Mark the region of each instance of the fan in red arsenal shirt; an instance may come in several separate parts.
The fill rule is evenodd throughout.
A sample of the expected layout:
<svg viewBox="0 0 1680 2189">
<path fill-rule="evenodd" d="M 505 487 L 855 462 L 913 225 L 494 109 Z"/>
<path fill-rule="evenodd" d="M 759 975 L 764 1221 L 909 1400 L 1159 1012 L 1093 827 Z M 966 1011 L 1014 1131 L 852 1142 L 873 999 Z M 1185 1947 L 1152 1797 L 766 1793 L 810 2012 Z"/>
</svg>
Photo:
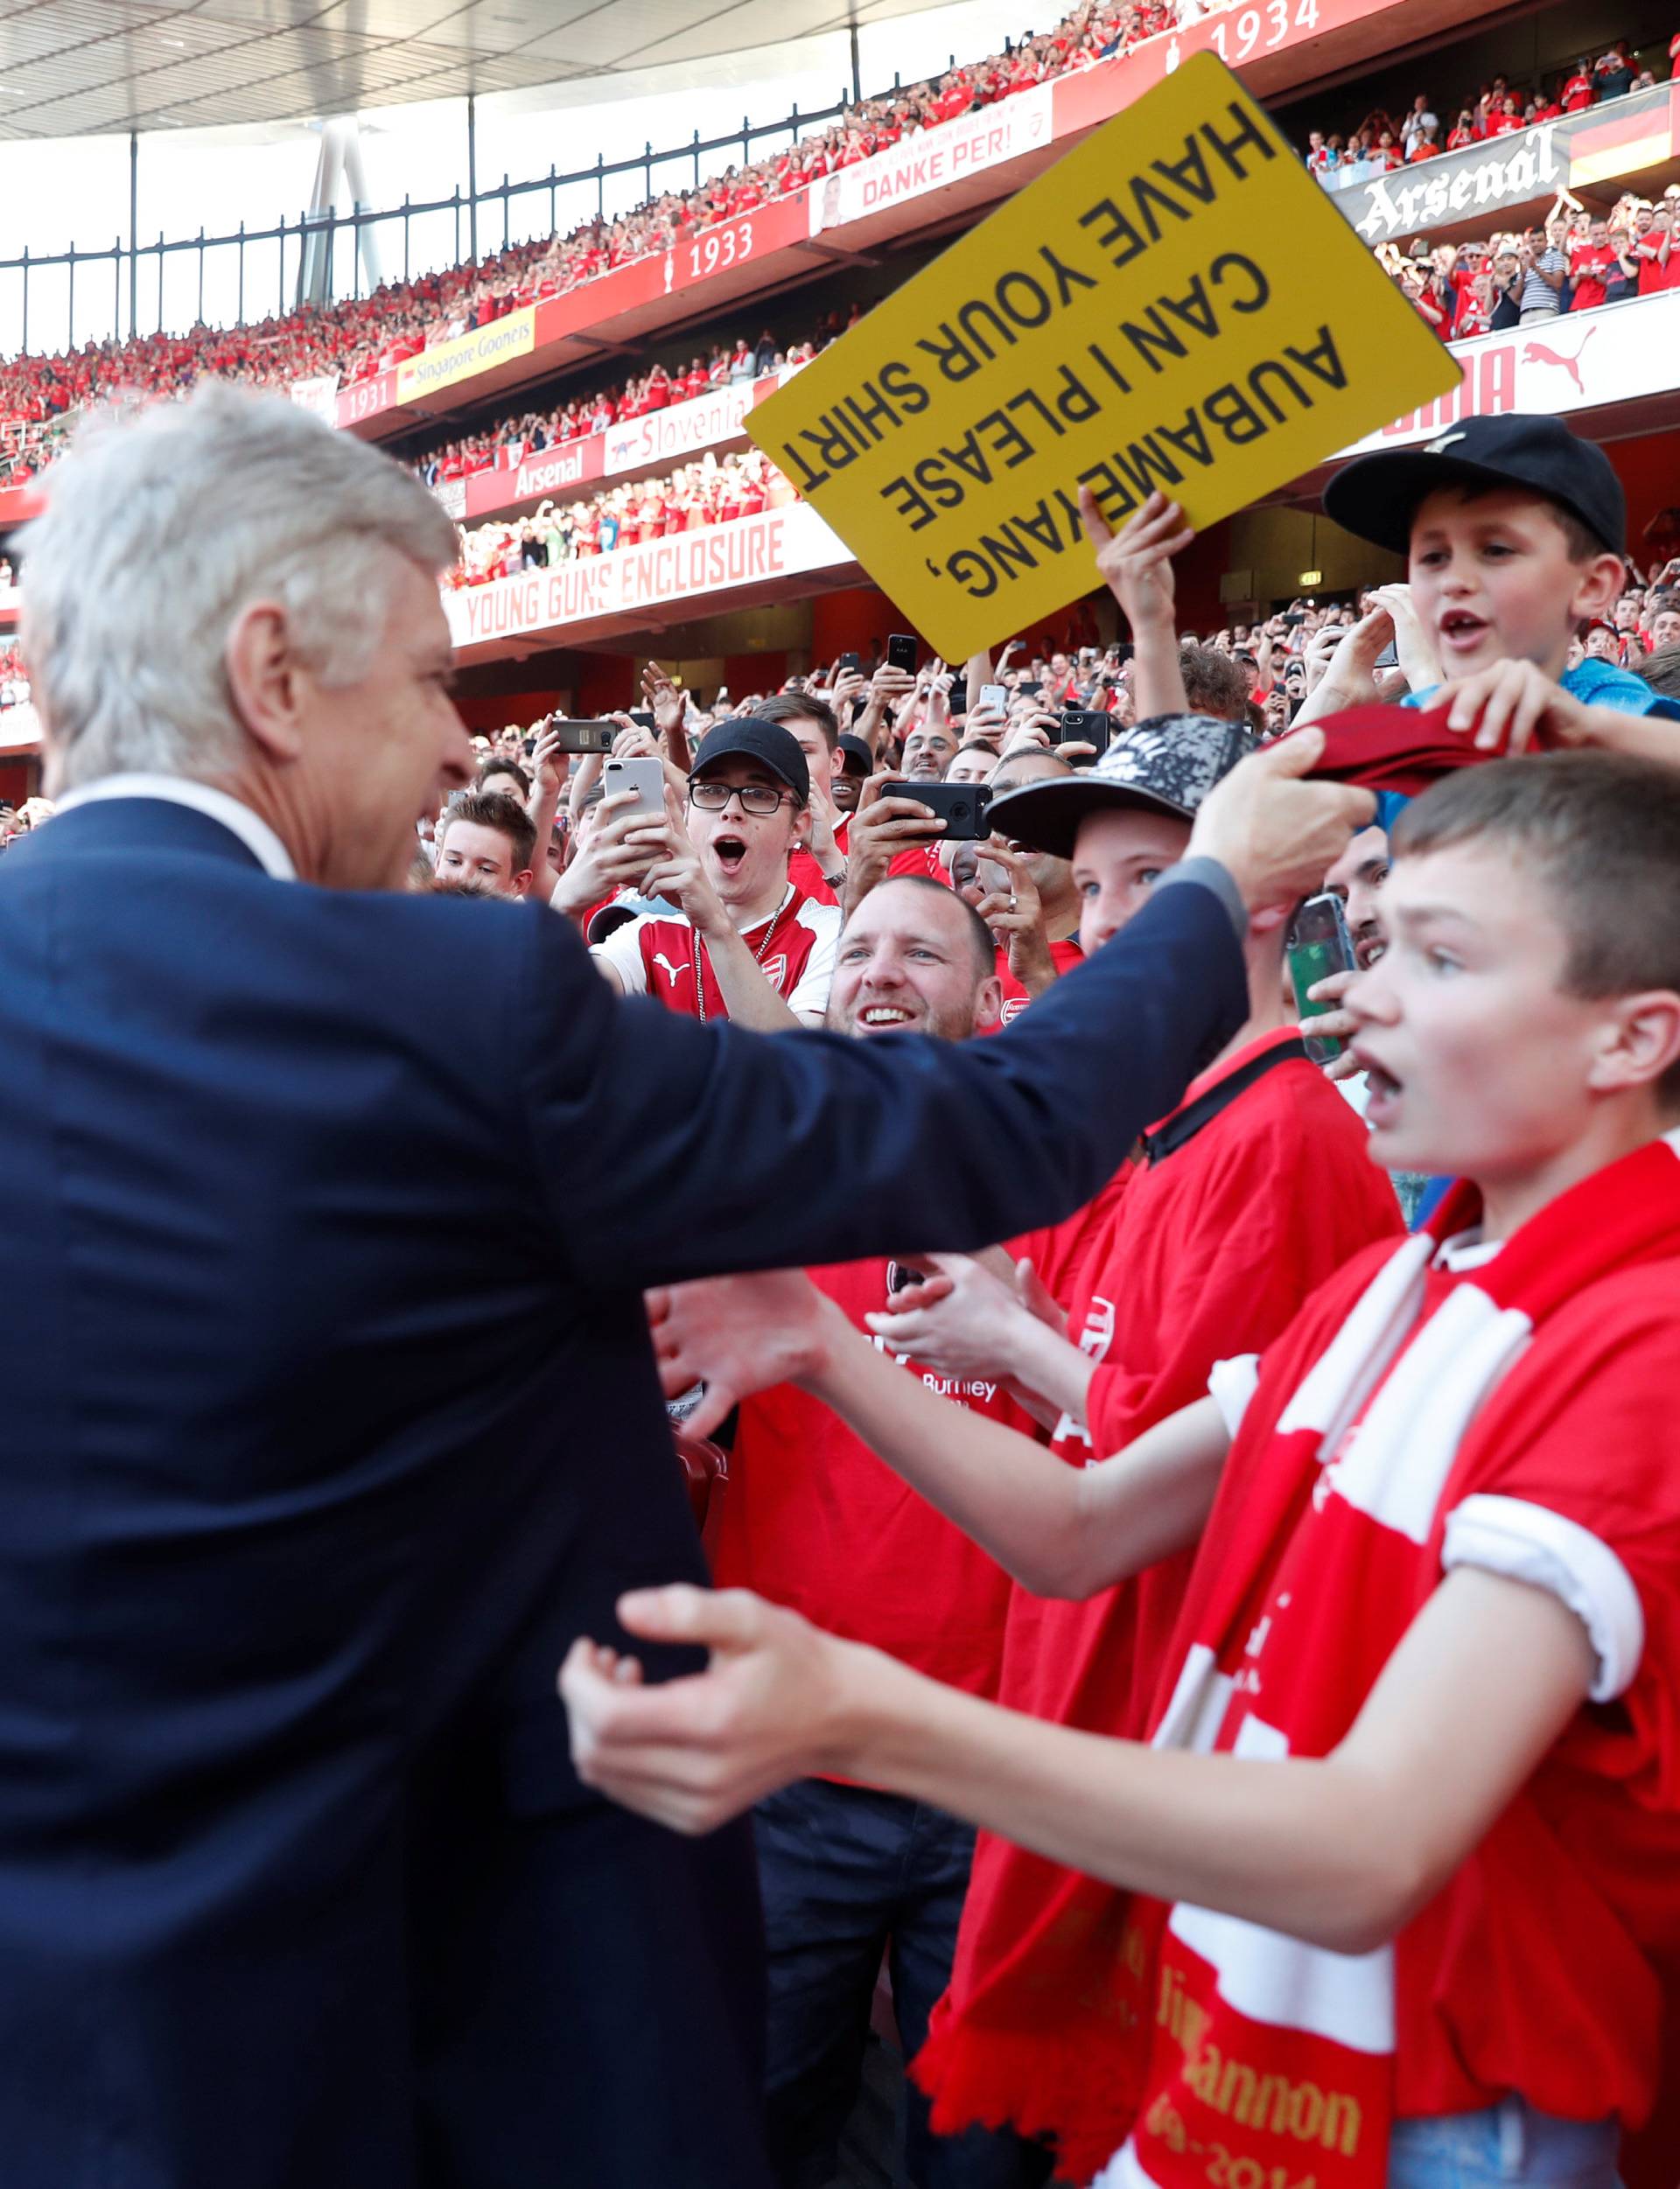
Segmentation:
<svg viewBox="0 0 1680 2189">
<path fill-rule="evenodd" d="M 595 843 L 621 841 L 648 854 L 640 893 L 675 903 L 675 913 L 645 912 L 593 948 L 602 974 L 624 995 L 654 994 L 668 1007 L 706 1021 L 729 1018 L 766 1032 L 822 1024 L 840 922 L 837 906 L 812 903 L 788 876 L 789 854 L 809 837 L 809 777 L 804 754 L 780 724 L 735 717 L 710 730 L 695 753 L 686 812 L 668 791 L 666 815 L 654 821 L 620 815 L 599 829 Z"/>
<path fill-rule="evenodd" d="M 948 1981 L 973 1842 L 972 1832 L 935 1811 L 865 1787 L 814 1778 L 766 1801 L 755 1816 L 769 1971 L 766 2106 L 773 2165 L 780 2180 L 830 2178 L 834 2142 L 856 2096 L 876 1970 L 889 1952 L 895 2014 L 908 2047 L 920 2044 L 934 2003 Z M 742 1404 L 713 1554 L 717 1585 L 750 1588 L 969 1693 L 996 1694 L 1010 1581 L 993 1560 L 900 1482 L 829 1409 L 791 1383 L 774 1387 Z M 953 892 L 924 881 L 903 878 L 873 891 L 841 935 L 826 1023 L 830 1032 L 862 1039 L 908 1032 L 955 1041 L 996 1029 L 1001 1002 L 990 934 Z M 906 2128 L 906 2171 L 911 2179 L 1024 2189 L 1042 2173 L 1004 2137 L 936 2157 L 922 2098 L 912 2093 Z M 1031 1423 L 995 1375 L 944 1376 L 898 1353 L 900 1367 L 958 1407 L 1030 1434 Z M 886 1301 L 896 1269 L 879 1260 L 820 1268 L 807 1273 L 856 1330 Z"/>
<path fill-rule="evenodd" d="M 872 1318 L 871 1328 L 952 1374 L 984 1346 L 1054 1433 L 1053 1450 L 1081 1466 L 1198 1397 L 1220 1359 L 1267 1344 L 1350 1254 L 1401 1228 L 1394 1192 L 1369 1164 L 1361 1121 L 1306 1058 L 1283 1008 L 1280 922 L 1263 915 L 1250 932 L 1250 1019 L 1145 1144 L 1149 1153 L 1102 1235 L 1090 1244 L 1065 1333 L 967 1257 L 942 1257 L 940 1276 L 903 1294 L 900 1312 Z M 982 1836 L 952 1983 L 917 2074 L 934 2094 L 942 2126 L 1004 2116 L 1099 2155 L 1119 2141 L 1102 2075 L 1035 2039 L 1036 1997 L 1057 1992 L 1062 1939 L 1078 1933 L 1088 1882 L 1000 1840 Z M 1145 903 L 1156 876 L 1183 856 L 1195 805 L 1250 742 L 1234 724 L 1183 716 L 1157 719 L 1116 743 L 1094 770 L 1026 785 L 999 807 L 1000 823 L 1016 838 L 1066 857 L 1082 904 L 1082 942 L 1096 949 Z M 1084 1601 L 1053 1602 L 1022 1589 L 1012 1598 L 999 1701 L 1035 1717 L 1130 1738 L 1142 1731 L 1191 1571 L 1188 1549 Z"/>
</svg>

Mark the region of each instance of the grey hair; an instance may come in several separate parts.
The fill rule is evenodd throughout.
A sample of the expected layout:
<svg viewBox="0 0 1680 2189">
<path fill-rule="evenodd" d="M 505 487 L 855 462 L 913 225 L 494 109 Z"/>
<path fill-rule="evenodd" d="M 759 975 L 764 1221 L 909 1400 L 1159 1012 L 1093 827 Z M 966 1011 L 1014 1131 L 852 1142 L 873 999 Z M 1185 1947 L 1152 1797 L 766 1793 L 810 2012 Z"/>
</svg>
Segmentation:
<svg viewBox="0 0 1680 2189">
<path fill-rule="evenodd" d="M 238 612 L 255 599 L 280 604 L 302 657 L 326 682 L 341 687 L 365 675 L 385 631 L 396 553 L 432 575 L 453 565 L 459 546 L 450 519 L 430 493 L 379 451 L 326 425 L 290 401 L 207 382 L 183 404 L 156 403 L 126 423 L 108 416 L 92 422 L 47 479 L 47 509 L 24 534 L 22 636 L 58 793 L 127 770 L 207 779 L 230 771 L 242 757 L 244 738 L 225 670 L 225 643 Z"/>
</svg>

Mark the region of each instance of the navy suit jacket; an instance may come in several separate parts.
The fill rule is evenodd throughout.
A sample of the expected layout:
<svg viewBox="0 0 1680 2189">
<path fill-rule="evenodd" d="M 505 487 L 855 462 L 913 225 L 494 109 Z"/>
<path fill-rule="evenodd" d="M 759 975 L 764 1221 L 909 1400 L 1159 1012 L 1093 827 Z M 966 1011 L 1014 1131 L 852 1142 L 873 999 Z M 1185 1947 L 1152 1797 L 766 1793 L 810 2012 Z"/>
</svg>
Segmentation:
<svg viewBox="0 0 1680 2189">
<path fill-rule="evenodd" d="M 639 1582 L 704 1577 L 646 1339 L 640 1288 L 701 1273 L 990 1241 L 1061 1216 L 1089 1195 L 1245 1013 L 1242 954 L 1214 892 L 1173 887 L 1002 1037 L 972 1043 L 753 1035 L 614 1000 L 566 923 L 537 908 L 324 890 L 276 879 L 215 820 L 156 799 L 73 809 L 0 864 L 0 2180 L 10 2189 L 531 2189 L 537 2184 L 752 2189 L 764 2179 L 757 2138 L 756 1900 L 745 1831 L 690 1843 L 612 1808 L 575 1780 L 554 1674 L 576 1633 L 612 1636 L 615 1594 Z"/>
</svg>

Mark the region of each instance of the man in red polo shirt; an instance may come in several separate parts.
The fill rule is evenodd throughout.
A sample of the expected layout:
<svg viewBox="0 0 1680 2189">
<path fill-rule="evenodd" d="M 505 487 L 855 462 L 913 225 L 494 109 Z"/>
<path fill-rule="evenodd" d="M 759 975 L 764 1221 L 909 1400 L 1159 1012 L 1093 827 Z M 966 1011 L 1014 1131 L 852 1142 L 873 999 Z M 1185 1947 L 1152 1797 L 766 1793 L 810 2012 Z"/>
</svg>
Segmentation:
<svg viewBox="0 0 1680 2189">
<path fill-rule="evenodd" d="M 907 2050 L 916 2049 L 949 1974 L 975 1835 L 943 1812 L 862 1786 L 808 1778 L 766 1800 L 753 1816 L 766 1920 L 769 1985 L 766 2109 L 773 2168 L 788 2189 L 832 2179 L 838 2135 L 858 2093 L 877 1970 L 888 1955 L 895 2014 Z M 749 1587 L 970 1693 L 995 1694 L 1010 1582 L 992 1560 L 904 1486 L 833 1414 L 791 1384 L 753 1396 L 741 1407 L 712 1561 L 718 1587 Z M 864 1039 L 890 1030 L 958 1040 L 994 1029 L 1001 1006 L 989 934 L 956 895 L 920 880 L 897 880 L 874 890 L 841 936 L 826 1021 L 830 1032 Z M 1032 2189 L 1049 2177 L 1046 2158 L 1008 2136 L 931 2137 L 925 2099 L 908 2094 L 904 2172 L 923 2189 Z M 895 1267 L 880 1260 L 817 1268 L 808 1274 L 858 1327 L 887 1298 Z M 956 1404 L 1026 1430 L 1031 1424 L 993 1376 L 942 1377 L 900 1353 L 900 1366 Z"/>
</svg>

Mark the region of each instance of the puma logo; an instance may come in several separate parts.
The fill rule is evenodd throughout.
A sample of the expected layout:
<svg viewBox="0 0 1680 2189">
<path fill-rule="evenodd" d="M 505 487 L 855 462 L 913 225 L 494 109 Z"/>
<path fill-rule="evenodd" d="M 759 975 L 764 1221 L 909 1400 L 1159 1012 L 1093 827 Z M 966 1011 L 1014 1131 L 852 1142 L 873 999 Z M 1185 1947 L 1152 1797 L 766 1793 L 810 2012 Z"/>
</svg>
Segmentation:
<svg viewBox="0 0 1680 2189">
<path fill-rule="evenodd" d="M 1578 351 L 1572 356 L 1564 355 L 1536 339 L 1525 342 L 1522 353 L 1522 361 L 1526 364 L 1558 366 L 1568 373 L 1578 393 L 1585 397 L 1585 388 L 1578 367 L 1578 360 L 1597 329 L 1590 327 Z"/>
<path fill-rule="evenodd" d="M 674 983 L 683 975 L 692 975 L 693 967 L 686 962 L 679 962 L 675 963 L 662 953 L 654 953 L 653 963 L 664 969 L 668 979 Z"/>
</svg>

